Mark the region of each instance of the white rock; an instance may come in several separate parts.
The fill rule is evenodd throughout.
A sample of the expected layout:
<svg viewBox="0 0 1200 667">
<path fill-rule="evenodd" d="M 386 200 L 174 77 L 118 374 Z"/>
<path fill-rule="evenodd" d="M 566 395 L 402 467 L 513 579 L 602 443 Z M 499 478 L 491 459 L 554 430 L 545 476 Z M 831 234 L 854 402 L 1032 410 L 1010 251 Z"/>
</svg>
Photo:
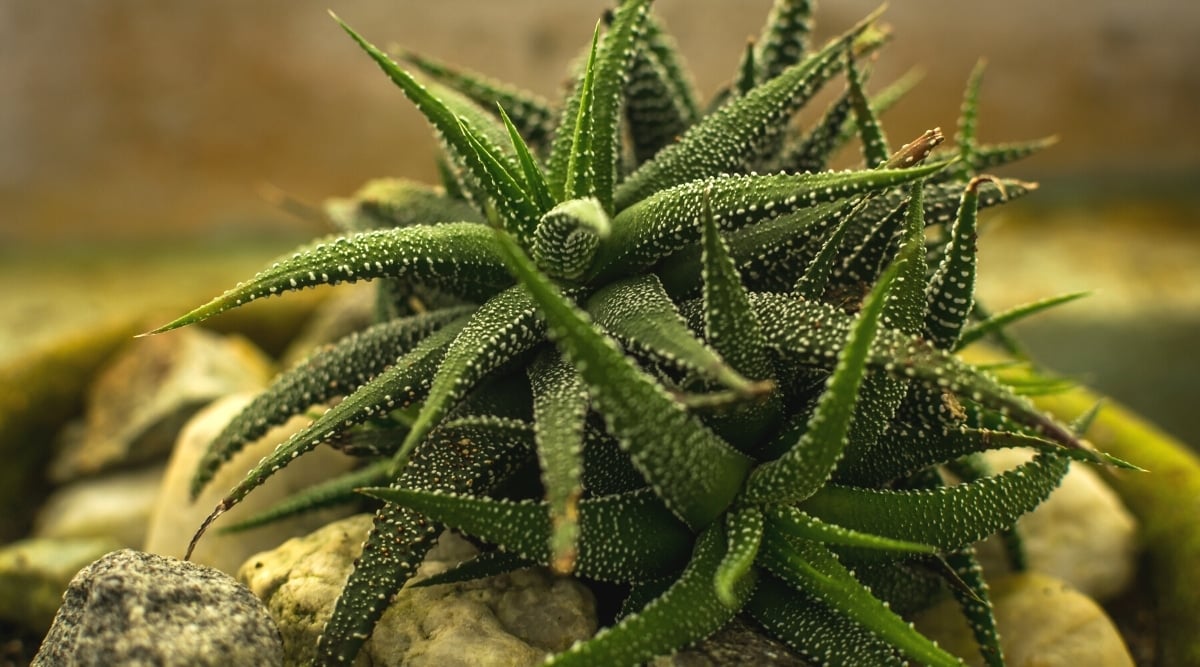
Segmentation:
<svg viewBox="0 0 1200 667">
<path fill-rule="evenodd" d="M 259 461 L 290 435 L 309 422 L 305 417 L 296 417 L 245 448 L 226 463 L 194 502 L 189 499 L 189 485 L 197 464 L 210 442 L 253 397 L 249 394 L 239 394 L 221 399 L 197 414 L 182 431 L 168 465 L 144 546 L 144 551 L 175 557 L 182 556 L 192 536 L 203 520 L 221 500 Z M 222 534 L 209 529 L 192 554 L 192 560 L 234 574 L 242 563 L 253 554 L 277 546 L 288 538 L 306 533 L 346 514 L 346 509 L 332 509 L 315 512 L 238 534 Z M 319 447 L 295 460 L 256 489 L 240 504 L 220 517 L 214 528 L 247 518 L 314 484 L 350 470 L 354 463 L 353 459 L 327 447 Z"/>
<path fill-rule="evenodd" d="M 398 593 L 360 654 L 357 665 L 423 667 L 520 667 L 540 664 L 547 653 L 565 649 L 577 640 L 592 636 L 597 627 L 591 591 L 573 579 L 557 577 L 538 567 L 473 582 L 423 588 L 405 588 Z M 255 555 L 241 568 L 238 578 L 263 599 L 280 629 L 285 648 L 285 664 L 309 664 L 314 654 L 317 638 L 351 570 L 372 522 L 370 515 L 360 515 L 331 524 L 303 538 L 292 540 L 273 551 Z M 474 553 L 474 548 L 448 532 L 428 555 L 418 574 L 418 579 L 446 569 Z"/>
<path fill-rule="evenodd" d="M 1090 597 L 1103 601 L 1118 594 L 1131 583 L 1137 568 L 1137 523 L 1115 494 L 1089 465 L 1073 462 L 1060 487 L 1039 507 L 1019 520 L 1018 527 L 1023 538 L 1030 570 L 1043 573 L 1066 582 Z M 1005 449 L 987 452 L 986 460 L 997 471 L 1010 469 L 1028 460 L 1032 456 L 1027 450 Z M 987 544 L 980 553 L 986 573 L 1007 571 L 1007 563 L 995 544 Z"/>
<path fill-rule="evenodd" d="M 1133 667 L 1134 663 L 1117 629 L 1095 601 L 1061 581 L 1037 573 L 1023 573 L 1002 576 L 991 581 L 990 590 L 1007 665 L 1013 667 Z M 972 635 L 955 600 L 947 599 L 919 615 L 915 621 L 917 629 L 939 643 L 943 648 L 975 665 L 983 664 Z"/>
<path fill-rule="evenodd" d="M 165 466 L 156 465 L 134 471 L 114 473 L 96 478 L 83 480 L 58 489 L 43 504 L 35 520 L 33 536 L 52 538 L 113 537 L 120 545 L 132 548 L 141 548 L 145 540 L 147 527 L 157 499 Z"/>
</svg>

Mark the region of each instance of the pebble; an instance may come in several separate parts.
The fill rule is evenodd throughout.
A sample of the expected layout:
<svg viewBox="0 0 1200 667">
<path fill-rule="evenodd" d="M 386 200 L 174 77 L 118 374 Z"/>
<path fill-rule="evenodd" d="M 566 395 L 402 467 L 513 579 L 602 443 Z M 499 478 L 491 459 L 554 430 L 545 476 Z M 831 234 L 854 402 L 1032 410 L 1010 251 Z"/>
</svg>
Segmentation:
<svg viewBox="0 0 1200 667">
<path fill-rule="evenodd" d="M 362 650 L 359 664 L 376 666 L 437 667 L 517 667 L 539 665 L 548 653 L 562 651 L 576 641 L 594 635 L 597 625 L 592 594 L 584 585 L 570 578 L 557 577 L 539 567 L 472 582 L 400 590 Z M 370 515 L 357 515 L 281 545 L 278 549 L 254 556 L 242 567 L 238 578 L 265 600 L 283 635 L 287 664 L 308 664 L 314 655 L 317 638 L 351 570 L 372 522 Z M 445 570 L 475 552 L 473 546 L 450 533 L 445 533 L 421 566 L 417 579 Z"/>
<path fill-rule="evenodd" d="M 228 667 L 232 665 L 281 666 L 282 652 L 279 635 L 260 600 L 227 575 L 208 567 L 127 549 L 106 555 L 77 573 L 63 597 L 63 604 L 31 667 L 138 665 L 205 667 Z"/>
<path fill-rule="evenodd" d="M 1041 574 L 1029 572 L 1001 576 L 990 581 L 990 592 L 1001 637 L 1001 644 L 1009 667 L 1132 667 L 1134 663 L 1116 627 L 1096 602 L 1064 582 Z M 957 603 L 950 598 L 919 615 L 915 622 L 918 630 L 935 640 L 951 653 L 967 660 L 969 665 L 982 665 L 982 659 Z"/>
</svg>

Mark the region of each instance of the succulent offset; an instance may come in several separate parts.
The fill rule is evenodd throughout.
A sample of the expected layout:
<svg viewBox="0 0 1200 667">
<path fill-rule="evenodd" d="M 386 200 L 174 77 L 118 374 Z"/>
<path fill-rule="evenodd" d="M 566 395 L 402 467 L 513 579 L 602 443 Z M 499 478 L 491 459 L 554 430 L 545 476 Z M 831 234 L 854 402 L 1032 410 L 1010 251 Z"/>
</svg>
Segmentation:
<svg viewBox="0 0 1200 667">
<path fill-rule="evenodd" d="M 1128 466 L 1089 448 L 1071 428 L 1036 410 L 1022 394 L 1054 388 L 1054 382 L 1013 387 L 953 356 L 961 346 L 989 335 L 1005 343 L 1003 326 L 1074 295 L 989 317 L 974 301 L 977 211 L 1027 193 L 1033 185 L 980 173 L 1029 154 L 1048 142 L 983 146 L 974 139 L 979 71 L 971 77 L 953 152 L 939 149 L 943 134 L 935 128 L 893 152 L 876 115 L 912 85 L 906 78 L 872 98 L 864 92 L 868 63 L 888 38 L 871 16 L 819 49 L 810 48 L 810 1 L 776 0 L 760 39 L 747 49 L 732 84 L 706 107 L 699 103 L 674 46 L 644 0 L 625 0 L 601 22 L 572 87 L 557 110 L 533 95 L 417 55 L 400 53 L 405 69 L 343 24 L 344 28 L 428 119 L 443 143 L 442 187 L 382 180 L 328 210 L 345 234 L 302 249 L 155 333 L 190 324 L 255 299 L 321 284 L 378 280 L 379 323 L 320 350 L 281 376 L 217 437 L 195 473 L 194 493 L 236 452 L 274 426 L 320 405 L 334 405 L 266 458 L 228 493 L 196 535 L 290 461 L 321 445 L 364 459 L 358 472 L 322 484 L 251 524 L 330 503 L 378 498 L 373 529 L 318 644 L 321 663 L 349 663 L 444 527 L 496 547 L 423 585 L 479 577 L 537 564 L 626 592 L 619 616 L 594 637 L 546 660 L 551 665 L 635 665 L 701 640 L 741 614 L 816 662 L 832 664 L 959 664 L 902 617 L 944 594 L 958 597 L 987 665 L 1004 664 L 989 603 L 972 544 L 1012 525 L 1056 488 L 1071 459 Z M 974 454 L 1000 447 L 1031 447 L 1037 456 L 1015 470 L 990 475 Z M 798 130 L 793 116 L 824 86 L 841 77 L 846 88 L 810 128 Z M 857 135 L 864 163 L 860 169 L 828 171 L 832 154 Z"/>
</svg>

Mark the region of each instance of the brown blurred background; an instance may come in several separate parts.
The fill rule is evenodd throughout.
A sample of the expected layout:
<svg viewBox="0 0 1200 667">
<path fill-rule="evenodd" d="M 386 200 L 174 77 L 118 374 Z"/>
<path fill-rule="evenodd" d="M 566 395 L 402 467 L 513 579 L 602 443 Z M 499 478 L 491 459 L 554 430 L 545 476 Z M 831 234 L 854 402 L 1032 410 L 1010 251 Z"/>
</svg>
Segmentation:
<svg viewBox="0 0 1200 667">
<path fill-rule="evenodd" d="M 328 6 L 378 45 L 394 43 L 480 70 L 554 98 L 568 62 L 584 42 L 608 0 L 533 1 L 521 0 L 209 0 L 205 2 L 134 0 L 0 0 L 0 280 L 41 287 L 10 292 L 0 307 L 8 347 L 49 322 L 84 323 L 113 300 L 147 298 L 176 291 L 177 279 L 147 280 L 179 266 L 204 267 L 187 275 L 218 288 L 242 276 L 243 267 L 324 230 L 266 203 L 261 194 L 266 184 L 310 203 L 351 192 L 366 179 L 386 174 L 431 179 L 434 144 L 416 112 L 327 16 Z M 1060 135 L 1061 144 L 1008 173 L 1044 182 L 1035 199 L 1014 207 L 993 235 L 984 291 L 999 307 L 1080 287 L 1100 287 L 1100 295 L 1027 332 L 1040 356 L 1154 414 L 1176 431 L 1200 442 L 1200 429 L 1179 416 L 1200 398 L 1183 373 L 1200 372 L 1195 343 L 1200 341 L 1200 240 L 1194 230 L 1200 177 L 1200 4 L 1175 0 L 1108 0 L 969 2 L 895 1 L 885 16 L 897 35 L 874 72 L 877 86 L 918 65 L 927 73 L 916 93 L 883 118 L 894 144 L 934 125 L 953 128 L 964 80 L 978 57 L 988 58 L 979 132 L 987 142 Z M 657 0 L 656 10 L 676 36 L 703 92 L 710 93 L 729 78 L 747 38 L 757 33 L 771 0 Z M 822 3 L 818 11 L 821 41 L 873 10 L 876 0 Z M 206 258 L 236 242 L 250 257 L 233 269 Z"/>
<path fill-rule="evenodd" d="M 277 230 L 293 224 L 257 196 L 260 184 L 270 183 L 309 201 L 352 190 L 366 178 L 386 174 L 430 178 L 432 140 L 404 99 L 330 20 L 328 6 L 379 45 L 392 42 L 476 68 L 550 96 L 555 95 L 567 62 L 586 39 L 606 0 L 548 2 L 489 0 L 278 0 L 197 2 L 133 0 L 2 1 L 0 11 L 0 240 L 8 243 L 65 239 L 162 238 Z M 1048 2 L 1024 0 L 999 3 L 912 0 L 897 3 L 885 14 L 897 34 L 875 73 L 879 83 L 920 64 L 928 75 L 915 96 L 886 118 L 896 142 L 934 124 L 952 127 L 964 78 L 978 56 L 989 59 L 980 132 L 992 140 L 1031 138 L 1056 133 L 1063 138 L 1059 147 L 1029 163 L 1022 173 L 1083 183 L 1095 177 L 1131 190 L 1175 184 L 1200 169 L 1200 131 L 1192 130 L 1200 105 L 1200 5 L 1177 0 Z M 656 8 L 677 37 L 702 89 L 710 92 L 729 77 L 747 37 L 757 33 L 770 0 L 659 0 Z M 818 13 L 822 36 L 844 28 L 873 8 L 873 1 L 823 2 Z"/>
</svg>

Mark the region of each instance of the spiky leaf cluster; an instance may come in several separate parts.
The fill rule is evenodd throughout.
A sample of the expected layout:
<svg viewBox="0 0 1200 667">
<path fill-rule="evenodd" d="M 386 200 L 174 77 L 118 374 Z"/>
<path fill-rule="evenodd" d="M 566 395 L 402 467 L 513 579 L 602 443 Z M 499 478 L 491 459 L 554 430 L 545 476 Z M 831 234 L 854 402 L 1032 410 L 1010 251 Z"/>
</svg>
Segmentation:
<svg viewBox="0 0 1200 667">
<path fill-rule="evenodd" d="M 515 88 L 406 52 L 397 63 L 343 24 L 347 32 L 426 117 L 442 143 L 442 188 L 386 180 L 330 210 L 344 235 L 309 245 L 157 332 L 190 324 L 252 300 L 318 284 L 378 280 L 380 323 L 321 350 L 283 375 L 215 440 L 196 473 L 194 492 L 233 454 L 273 425 L 325 403 L 333 406 L 259 463 L 219 504 L 200 531 L 295 458 L 323 444 L 364 459 L 361 470 L 319 486 L 263 519 L 334 502 L 378 498 L 374 526 L 318 646 L 322 664 L 348 663 L 443 527 L 451 527 L 497 547 L 428 583 L 468 579 L 534 564 L 628 589 L 623 614 L 591 639 L 547 660 L 552 665 L 634 665 L 701 640 L 741 613 L 816 662 L 830 664 L 959 664 L 901 617 L 948 589 L 962 602 L 989 665 L 1004 662 L 971 545 L 994 532 L 1005 531 L 1056 488 L 1071 459 L 1125 465 L 1088 449 L 1075 432 L 1038 411 L 1014 388 L 953 356 L 955 350 L 1040 307 L 987 318 L 974 300 L 977 211 L 1021 195 L 1034 186 L 978 173 L 1027 154 L 1045 142 L 988 147 L 975 139 L 978 74 L 969 85 L 955 151 L 938 151 L 944 137 L 937 128 L 892 151 L 877 114 L 911 86 L 908 78 L 873 98 L 865 90 L 870 58 L 888 39 L 871 16 L 818 49 L 811 48 L 811 2 L 777 0 L 758 43 L 748 48 L 729 88 L 703 110 L 671 40 L 645 0 L 625 0 L 598 27 L 579 75 L 557 108 Z M 971 456 L 998 447 L 1033 447 L 1038 456 L 1016 470 L 985 475 Z M 813 127 L 794 129 L 794 113 L 824 87 L 838 85 L 845 91 Z M 837 150 L 857 135 L 864 167 L 844 171 L 826 169 Z M 947 485 L 948 469 L 966 482 Z"/>
</svg>

